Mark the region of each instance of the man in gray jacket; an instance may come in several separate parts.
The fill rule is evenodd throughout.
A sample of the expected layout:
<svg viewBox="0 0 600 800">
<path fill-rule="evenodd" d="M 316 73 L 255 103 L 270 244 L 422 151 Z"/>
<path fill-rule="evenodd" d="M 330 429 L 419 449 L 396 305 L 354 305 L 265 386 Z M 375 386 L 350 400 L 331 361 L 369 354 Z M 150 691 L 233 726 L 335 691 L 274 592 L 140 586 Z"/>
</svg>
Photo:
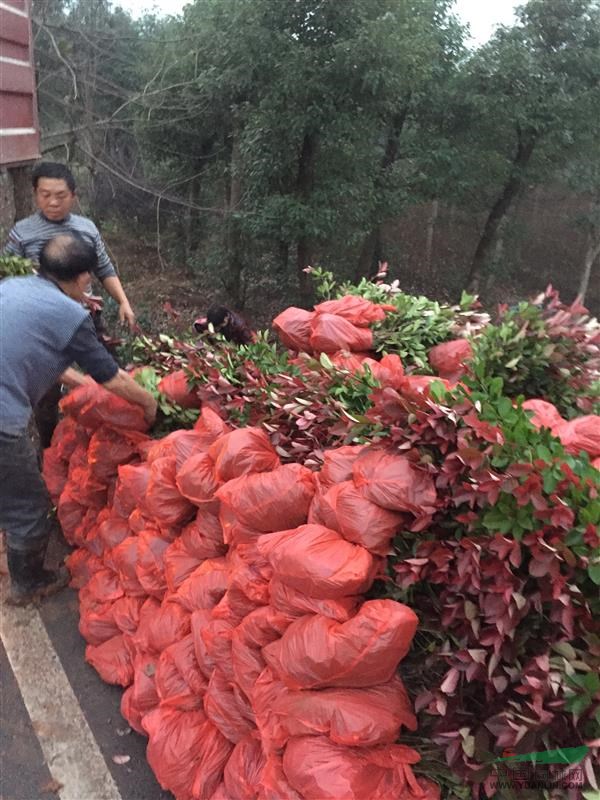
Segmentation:
<svg viewBox="0 0 600 800">
<path fill-rule="evenodd" d="M 123 398 L 142 407 L 147 421 L 152 425 L 156 414 L 156 400 L 121 369 L 97 339 L 90 315 L 81 303 L 97 261 L 96 250 L 77 233 L 64 233 L 46 243 L 39 254 L 39 275 L 6 279 L 0 282 L 0 528 L 5 531 L 11 587 L 10 602 L 24 604 L 60 588 L 66 581 L 58 574 L 44 569 L 43 565 L 49 537 L 49 499 L 39 468 L 36 452 L 28 434 L 28 424 L 33 408 L 53 384 L 67 372 L 71 384 L 85 381 L 69 366 L 75 362 L 106 388 Z"/>
</svg>

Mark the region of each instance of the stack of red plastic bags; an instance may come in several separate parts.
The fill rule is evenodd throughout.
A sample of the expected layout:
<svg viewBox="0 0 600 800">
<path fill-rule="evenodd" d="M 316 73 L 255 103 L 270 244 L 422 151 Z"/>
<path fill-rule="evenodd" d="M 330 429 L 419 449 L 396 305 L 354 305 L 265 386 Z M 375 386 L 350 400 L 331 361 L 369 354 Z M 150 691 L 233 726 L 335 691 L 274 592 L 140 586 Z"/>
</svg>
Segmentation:
<svg viewBox="0 0 600 800">
<path fill-rule="evenodd" d="M 289 307 L 275 318 L 272 325 L 284 345 L 292 350 L 310 353 L 334 353 L 341 350 L 352 352 L 364 352 L 372 350 L 373 335 L 370 325 L 384 319 L 387 311 L 397 311 L 394 305 L 377 304 L 359 296 L 347 295 L 339 299 L 327 301 L 316 305 L 313 312 L 294 307 Z"/>
<path fill-rule="evenodd" d="M 415 730 L 417 724 L 397 668 L 407 652 L 418 623 L 414 611 L 392 600 L 364 600 L 400 524 L 421 528 L 433 512 L 437 494 L 430 474 L 403 456 L 370 447 L 348 446 L 327 452 L 320 474 L 297 464 L 282 465 L 266 434 L 255 427 L 231 431 L 215 413 L 205 408 L 195 428 L 152 441 L 145 433 L 142 414 L 99 387 L 85 386 L 63 400 L 64 417 L 45 456 L 44 474 L 66 537 L 76 548 L 68 560 L 73 586 L 79 589 L 82 634 L 88 643 L 86 657 L 106 681 L 123 686 L 122 712 L 133 728 L 149 737 L 147 757 L 160 783 L 180 800 L 365 800 L 439 798 L 438 786 L 412 773 L 419 754 L 397 742 L 402 729 Z"/>
</svg>

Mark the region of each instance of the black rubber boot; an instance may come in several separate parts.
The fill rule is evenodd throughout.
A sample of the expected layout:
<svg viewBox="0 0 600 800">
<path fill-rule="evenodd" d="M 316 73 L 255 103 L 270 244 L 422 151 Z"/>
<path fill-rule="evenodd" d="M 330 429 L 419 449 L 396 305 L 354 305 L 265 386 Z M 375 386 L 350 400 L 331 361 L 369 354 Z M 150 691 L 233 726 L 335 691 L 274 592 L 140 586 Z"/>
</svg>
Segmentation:
<svg viewBox="0 0 600 800">
<path fill-rule="evenodd" d="M 24 606 L 56 593 L 67 585 L 69 578 L 68 571 L 63 567 L 57 571 L 47 570 L 43 567 L 47 542 L 34 551 L 22 552 L 7 548 L 7 557 L 11 586 L 6 602 L 11 605 Z"/>
</svg>

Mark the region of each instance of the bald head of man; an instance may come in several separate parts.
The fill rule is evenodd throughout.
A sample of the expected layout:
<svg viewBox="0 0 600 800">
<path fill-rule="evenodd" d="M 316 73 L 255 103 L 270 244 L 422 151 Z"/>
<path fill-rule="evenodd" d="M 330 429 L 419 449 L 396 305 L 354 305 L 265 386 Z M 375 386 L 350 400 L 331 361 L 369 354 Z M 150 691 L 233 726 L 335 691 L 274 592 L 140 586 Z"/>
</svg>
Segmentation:
<svg viewBox="0 0 600 800">
<path fill-rule="evenodd" d="M 86 241 L 83 237 L 76 233 L 69 232 L 61 234 L 50 240 L 43 246 L 39 258 L 39 274 L 44 277 L 58 284 L 64 292 L 74 299 L 81 301 L 90 284 L 92 273 L 97 263 L 97 256 L 95 248 Z"/>
</svg>

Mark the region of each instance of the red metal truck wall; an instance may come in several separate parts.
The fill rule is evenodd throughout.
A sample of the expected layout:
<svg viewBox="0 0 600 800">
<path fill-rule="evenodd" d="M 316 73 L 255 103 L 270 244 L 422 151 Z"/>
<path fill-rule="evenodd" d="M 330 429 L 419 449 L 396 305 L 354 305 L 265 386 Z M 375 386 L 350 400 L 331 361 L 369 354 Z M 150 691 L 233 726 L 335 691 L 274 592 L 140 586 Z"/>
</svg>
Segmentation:
<svg viewBox="0 0 600 800">
<path fill-rule="evenodd" d="M 0 165 L 5 166 L 18 164 L 39 158 L 39 135 L 32 46 L 30 10 L 29 0 L 0 0 Z"/>
</svg>

